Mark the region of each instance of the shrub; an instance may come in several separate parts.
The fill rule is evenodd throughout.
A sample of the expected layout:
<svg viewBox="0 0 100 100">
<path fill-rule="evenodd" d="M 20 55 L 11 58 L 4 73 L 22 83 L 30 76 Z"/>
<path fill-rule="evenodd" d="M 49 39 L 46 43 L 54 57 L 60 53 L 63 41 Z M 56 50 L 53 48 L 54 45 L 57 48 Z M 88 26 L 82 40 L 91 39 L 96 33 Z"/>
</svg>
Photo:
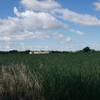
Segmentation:
<svg viewBox="0 0 100 100">
<path fill-rule="evenodd" d="M 83 50 L 83 52 L 90 52 L 92 50 L 88 47 L 85 47 Z"/>
</svg>

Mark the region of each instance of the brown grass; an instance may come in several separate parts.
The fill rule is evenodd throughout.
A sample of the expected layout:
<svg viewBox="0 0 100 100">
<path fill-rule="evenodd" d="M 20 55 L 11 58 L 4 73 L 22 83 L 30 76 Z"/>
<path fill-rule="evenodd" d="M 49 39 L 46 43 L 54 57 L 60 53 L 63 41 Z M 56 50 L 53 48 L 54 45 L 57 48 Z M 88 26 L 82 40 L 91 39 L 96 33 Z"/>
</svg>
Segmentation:
<svg viewBox="0 0 100 100">
<path fill-rule="evenodd" d="M 41 100 L 42 98 L 42 85 L 39 79 L 38 79 L 36 74 L 34 73 L 33 75 L 30 71 L 25 65 L 21 64 L 20 65 L 16 65 L 0 66 L 0 100 Z"/>
</svg>

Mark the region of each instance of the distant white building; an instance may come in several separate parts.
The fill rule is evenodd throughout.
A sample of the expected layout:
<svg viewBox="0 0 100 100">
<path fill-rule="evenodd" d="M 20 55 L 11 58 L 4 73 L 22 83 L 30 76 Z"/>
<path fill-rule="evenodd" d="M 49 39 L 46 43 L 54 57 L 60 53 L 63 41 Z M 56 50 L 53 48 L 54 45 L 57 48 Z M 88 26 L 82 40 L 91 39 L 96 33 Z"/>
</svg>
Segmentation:
<svg viewBox="0 0 100 100">
<path fill-rule="evenodd" d="M 28 53 L 30 54 L 49 54 L 49 51 L 34 51 L 32 52 L 32 51 Z"/>
<path fill-rule="evenodd" d="M 49 52 L 47 51 L 34 51 L 34 54 L 49 54 Z"/>
</svg>

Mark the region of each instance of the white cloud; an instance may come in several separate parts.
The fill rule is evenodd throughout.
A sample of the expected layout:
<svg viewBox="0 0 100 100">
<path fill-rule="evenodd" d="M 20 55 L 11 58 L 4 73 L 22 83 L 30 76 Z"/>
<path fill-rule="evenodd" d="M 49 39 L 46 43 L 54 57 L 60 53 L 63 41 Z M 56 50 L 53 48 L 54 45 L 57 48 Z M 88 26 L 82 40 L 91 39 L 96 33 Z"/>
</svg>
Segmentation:
<svg viewBox="0 0 100 100">
<path fill-rule="evenodd" d="M 71 32 L 73 32 L 79 35 L 84 35 L 85 33 L 79 30 L 71 29 L 68 30 Z"/>
<path fill-rule="evenodd" d="M 62 29 L 67 29 L 67 25 L 64 24 L 53 16 L 47 12 L 35 12 L 31 10 L 26 10 L 22 12 L 19 12 L 17 8 L 15 6 L 14 8 L 14 15 L 15 13 L 16 17 L 9 17 L 5 19 L 0 19 L 0 36 L 1 36 L 0 40 L 1 42 L 5 42 L 5 46 L 7 47 L 11 47 L 11 44 L 14 48 L 15 43 L 19 43 L 19 41 L 29 40 L 32 39 L 30 40 L 39 39 L 47 39 L 57 37 L 57 34 L 55 35 L 52 34 L 55 32 L 51 33 L 47 31 L 52 30 L 60 29 L 64 28 Z M 59 41 L 65 41 L 65 39 L 60 40 L 59 38 Z M 66 36 L 63 38 L 67 38 Z M 8 43 L 9 41 L 9 45 Z"/>
<path fill-rule="evenodd" d="M 96 26 L 100 26 L 100 19 L 97 18 L 97 17 L 87 14 L 83 14 L 72 11 L 66 8 L 67 9 L 62 9 L 64 8 L 60 9 L 57 9 L 52 12 L 54 13 L 58 13 L 61 15 L 56 17 L 58 17 L 62 18 L 62 19 L 76 23 L 83 25 L 88 25 L 86 26 L 90 25 L 89 26 L 93 25 Z"/>
<path fill-rule="evenodd" d="M 8 42 L 12 39 L 10 37 L 4 36 L 5 37 L 0 37 L 0 41 L 4 41 Z"/>
<path fill-rule="evenodd" d="M 72 38 L 71 40 L 71 37 L 67 36 L 67 38 L 64 34 L 58 33 L 54 33 L 53 36 L 53 38 L 58 40 L 59 41 L 61 42 L 59 43 L 69 44 L 67 43 L 71 42 Z"/>
<path fill-rule="evenodd" d="M 61 4 L 60 4 L 55 0 L 40 0 L 42 1 L 38 0 L 30 0 L 30 2 L 27 0 L 21 0 L 21 3 L 25 6 L 29 8 L 30 8 L 30 9 L 23 13 L 19 14 L 17 9 L 15 9 L 16 14 L 19 16 L 24 16 L 33 15 L 33 11 L 31 10 L 38 9 L 38 11 L 44 13 L 46 12 L 44 11 L 49 9 L 49 12 L 47 14 L 51 15 L 49 17 L 52 15 L 56 16 L 56 18 L 60 18 L 59 17 L 63 19 L 64 20 L 70 21 L 76 23 L 83 25 L 87 25 L 92 26 L 90 25 L 100 26 L 100 18 L 99 20 L 96 16 L 87 14 L 78 13 L 73 11 L 66 8 L 63 8 Z M 99 2 L 94 3 L 97 4 L 98 4 L 98 8 L 99 6 Z M 48 16 L 42 16 L 43 19 L 43 17 L 45 18 Z M 59 13 L 59 15 L 57 14 L 55 13 Z M 39 14 L 37 16 L 41 14 L 39 13 Z"/>
<path fill-rule="evenodd" d="M 53 10 L 54 9 L 62 7 L 61 6 L 61 5 L 54 0 L 40 0 L 42 1 L 38 0 L 29 0 L 31 1 L 27 0 L 21 0 L 21 2 L 27 9 L 31 10 L 42 11 L 46 11 Z"/>
<path fill-rule="evenodd" d="M 87 14 L 83 14 L 72 11 L 66 8 L 63 8 L 61 4 L 60 4 L 55 0 L 40 0 L 42 1 L 38 0 L 30 0 L 30 3 L 29 0 L 22 0 L 21 3 L 29 9 L 32 10 L 41 11 L 45 11 L 54 12 L 55 13 L 56 12 L 60 14 L 61 15 L 63 16 L 59 16 L 66 20 L 76 23 L 78 23 L 84 25 L 100 25 L 100 19 L 99 19 L 96 17 L 92 15 Z M 96 8 L 100 10 L 100 2 L 97 2 L 93 4 L 97 7 Z M 58 14 L 57 17 L 59 17 Z"/>
<path fill-rule="evenodd" d="M 42 23 L 41 26 L 41 28 L 43 29 L 39 30 L 40 27 L 39 26 L 32 23 L 30 22 L 32 21 L 28 20 L 27 19 L 27 15 L 26 17 L 21 16 L 17 17 L 9 17 L 8 19 L 4 19 L 0 20 L 0 33 L 1 39 L 0 37 L 0 42 L 3 42 L 1 43 L 5 42 L 5 50 L 7 50 L 6 46 L 7 47 L 11 48 L 15 47 L 19 48 L 16 46 L 15 46 L 17 42 L 18 44 L 16 45 L 20 44 L 21 41 L 29 40 L 40 39 L 38 40 L 43 39 L 47 39 L 51 38 L 55 39 L 61 43 L 63 42 L 64 43 L 70 42 L 70 39 L 66 36 L 63 35 L 63 37 L 58 37 L 60 36 L 58 35 L 62 33 L 57 33 L 55 35 L 55 32 L 51 33 L 53 32 L 49 32 L 49 29 L 51 29 L 51 30 L 56 28 L 57 28 L 58 27 L 53 28 L 55 27 L 52 27 L 52 25 L 50 26 L 50 24 L 48 22 L 49 20 L 46 22 L 49 24 L 49 25 L 46 26 L 49 28 L 46 28 L 42 27 Z M 21 46 L 20 50 L 22 48 Z M 27 22 L 29 21 L 29 23 Z M 37 22 L 36 24 L 38 24 Z M 60 26 L 59 28 L 61 28 Z M 28 45 L 27 47 L 29 47 Z"/>
<path fill-rule="evenodd" d="M 26 27 L 27 28 L 33 28 L 37 29 L 35 28 L 40 29 L 52 29 L 63 28 L 67 28 L 67 25 L 66 25 L 60 21 L 58 20 L 50 14 L 46 12 L 36 12 L 28 10 L 27 10 L 24 12 L 18 12 L 17 8 L 15 6 L 14 11 L 15 15 L 16 14 L 19 19 L 19 23 L 23 25 L 22 26 Z"/>
<path fill-rule="evenodd" d="M 100 25 L 100 19 L 99 19 L 94 16 L 87 14 L 81 14 L 70 10 L 66 8 L 64 8 L 55 0 L 29 0 L 21 0 L 21 4 L 25 7 L 24 11 L 20 11 L 15 7 L 14 6 L 14 11 L 15 17 L 7 17 L 9 18 L 0 19 L 0 39 L 1 45 L 4 41 L 5 42 L 6 48 L 16 47 L 15 45 L 18 43 L 22 42 L 26 40 L 43 39 L 51 39 L 49 38 L 55 39 L 61 43 L 65 44 L 64 45 L 71 42 L 72 38 L 63 34 L 63 32 L 60 33 L 58 30 L 60 29 L 67 30 L 67 29 L 71 31 L 72 32 L 76 33 L 80 35 L 84 35 L 84 32 L 79 31 L 81 30 L 70 29 L 66 23 L 62 21 L 63 20 L 70 21 L 76 23 L 84 25 Z M 31 46 L 24 45 L 23 47 L 31 48 Z M 63 19 L 61 21 L 59 18 Z M 51 32 L 49 31 L 52 30 Z M 60 14 L 57 14 L 58 13 Z"/>
<path fill-rule="evenodd" d="M 96 10 L 99 11 L 100 11 L 100 1 L 96 2 L 92 4 L 94 5 Z"/>
<path fill-rule="evenodd" d="M 100 43 L 91 43 L 90 46 L 91 48 L 96 50 L 100 50 Z"/>
</svg>

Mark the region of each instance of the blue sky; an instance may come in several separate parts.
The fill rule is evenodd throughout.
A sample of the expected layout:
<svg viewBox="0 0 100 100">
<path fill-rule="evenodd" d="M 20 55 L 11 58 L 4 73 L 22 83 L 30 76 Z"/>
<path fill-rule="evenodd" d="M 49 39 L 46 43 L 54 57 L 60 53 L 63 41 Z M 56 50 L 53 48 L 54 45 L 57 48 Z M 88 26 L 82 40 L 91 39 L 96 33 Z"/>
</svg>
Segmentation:
<svg viewBox="0 0 100 100">
<path fill-rule="evenodd" d="M 0 50 L 9 50 L 13 49 L 22 50 L 30 49 L 33 50 L 65 50 L 69 51 L 70 50 L 72 51 L 81 49 L 87 46 L 89 46 L 94 49 L 99 50 L 100 50 L 100 22 L 100 1 L 98 0 L 0 0 Z"/>
</svg>

